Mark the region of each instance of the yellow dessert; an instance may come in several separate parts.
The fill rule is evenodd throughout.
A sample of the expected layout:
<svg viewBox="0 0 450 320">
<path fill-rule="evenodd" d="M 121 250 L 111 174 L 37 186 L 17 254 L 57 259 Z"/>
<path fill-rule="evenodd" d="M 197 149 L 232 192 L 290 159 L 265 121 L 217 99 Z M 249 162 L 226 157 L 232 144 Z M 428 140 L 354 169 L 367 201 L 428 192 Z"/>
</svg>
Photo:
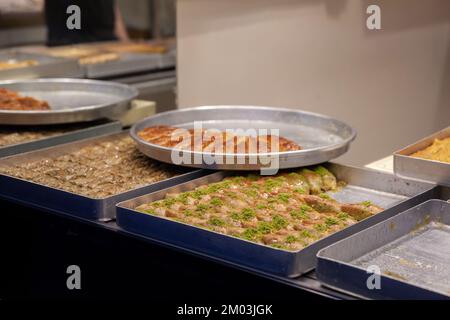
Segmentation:
<svg viewBox="0 0 450 320">
<path fill-rule="evenodd" d="M 436 138 L 432 145 L 428 147 L 411 155 L 414 157 L 444 162 L 450 162 L 450 137 L 441 140 Z"/>
</svg>

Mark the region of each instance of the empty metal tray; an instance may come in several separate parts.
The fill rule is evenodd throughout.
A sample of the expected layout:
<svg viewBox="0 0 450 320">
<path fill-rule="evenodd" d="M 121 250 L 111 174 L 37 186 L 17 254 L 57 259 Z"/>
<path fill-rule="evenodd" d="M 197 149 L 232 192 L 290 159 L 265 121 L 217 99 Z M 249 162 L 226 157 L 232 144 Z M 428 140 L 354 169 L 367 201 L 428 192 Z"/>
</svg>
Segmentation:
<svg viewBox="0 0 450 320">
<path fill-rule="evenodd" d="M 319 280 L 328 286 L 367 298 L 384 299 L 450 299 L 450 203 L 442 200 L 429 200 L 421 204 L 326 248 L 318 252 L 318 264 L 316 272 Z M 379 282 L 373 278 L 378 275 Z"/>
</svg>

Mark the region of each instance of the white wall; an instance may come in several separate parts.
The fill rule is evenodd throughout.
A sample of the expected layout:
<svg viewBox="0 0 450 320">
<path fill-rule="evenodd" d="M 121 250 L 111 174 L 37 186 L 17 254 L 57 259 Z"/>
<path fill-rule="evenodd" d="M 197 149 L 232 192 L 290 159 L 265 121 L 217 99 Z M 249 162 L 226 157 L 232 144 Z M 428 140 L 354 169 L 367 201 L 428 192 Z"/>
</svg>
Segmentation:
<svg viewBox="0 0 450 320">
<path fill-rule="evenodd" d="M 359 130 L 359 135 L 350 152 L 341 161 L 361 165 L 389 154 L 396 149 L 438 129 L 450 124 L 450 0 L 386 0 L 382 1 L 348 0 L 177 0 L 178 64 L 178 99 L 180 107 L 210 104 L 245 104 L 286 106 L 324 113 L 347 121 Z M 379 4 L 382 10 L 382 31 L 370 31 L 365 28 L 366 9 L 369 4 Z"/>
</svg>

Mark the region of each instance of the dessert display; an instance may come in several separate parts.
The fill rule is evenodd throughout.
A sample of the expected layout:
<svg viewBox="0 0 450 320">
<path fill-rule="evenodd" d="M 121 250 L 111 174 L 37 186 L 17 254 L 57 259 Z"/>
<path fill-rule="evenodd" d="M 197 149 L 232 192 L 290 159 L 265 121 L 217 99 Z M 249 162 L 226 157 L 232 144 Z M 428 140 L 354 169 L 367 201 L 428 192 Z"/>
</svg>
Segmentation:
<svg viewBox="0 0 450 320">
<path fill-rule="evenodd" d="M 152 126 L 144 129 L 138 132 L 138 136 L 147 142 L 166 147 L 171 147 L 183 150 L 199 151 L 215 153 L 219 148 L 221 152 L 217 153 L 260 153 L 272 151 L 272 144 L 278 143 L 278 152 L 301 150 L 301 147 L 295 142 L 285 138 L 272 135 L 246 136 L 220 131 L 216 131 L 203 129 L 197 132 L 193 129 L 187 130 L 169 126 Z M 195 149 L 198 144 L 200 150 Z M 216 139 L 221 137 L 221 142 Z M 272 142 L 276 137 L 276 140 Z"/>
<path fill-rule="evenodd" d="M 18 144 L 37 140 L 50 137 L 68 132 L 71 129 L 64 129 L 60 127 L 56 129 L 49 129 L 33 130 L 33 128 L 28 129 L 24 130 L 12 130 L 14 129 L 0 127 L 0 147 Z"/>
<path fill-rule="evenodd" d="M 49 104 L 45 101 L 36 99 L 32 97 L 23 96 L 16 92 L 5 88 L 0 88 L 0 109 L 5 110 L 33 111 L 46 110 L 50 110 Z"/>
<path fill-rule="evenodd" d="M 72 58 L 78 59 L 79 65 L 86 65 L 106 63 L 106 62 L 119 60 L 120 56 L 118 53 L 101 50 L 97 48 L 73 47 L 66 48 L 51 49 L 50 55 L 55 57 Z"/>
</svg>

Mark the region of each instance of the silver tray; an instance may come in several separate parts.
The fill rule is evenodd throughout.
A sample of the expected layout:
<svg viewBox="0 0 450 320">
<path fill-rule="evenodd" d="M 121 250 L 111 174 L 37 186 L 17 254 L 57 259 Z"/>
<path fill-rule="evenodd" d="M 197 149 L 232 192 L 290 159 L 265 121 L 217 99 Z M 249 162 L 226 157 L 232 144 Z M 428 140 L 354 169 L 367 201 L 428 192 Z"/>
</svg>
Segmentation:
<svg viewBox="0 0 450 320">
<path fill-rule="evenodd" d="M 443 185 L 450 186 L 450 163 L 436 161 L 412 157 L 410 155 L 416 152 L 424 149 L 432 144 L 435 139 L 450 138 L 450 127 L 447 128 L 440 131 L 417 142 L 405 148 L 394 153 L 394 172 L 399 176 L 417 179 L 420 180 L 427 181 Z"/>
<path fill-rule="evenodd" d="M 22 204 L 26 206 L 35 207 L 46 211 L 69 215 L 84 219 L 106 221 L 114 219 L 116 214 L 115 204 L 121 201 L 166 188 L 190 180 L 200 177 L 206 173 L 201 170 L 190 171 L 184 170 L 180 170 L 180 175 L 152 184 L 137 188 L 105 198 L 93 198 L 78 194 L 58 189 L 7 175 L 0 174 L 0 197 Z M 119 133 L 111 134 L 79 141 L 13 156 L 0 159 L 0 166 L 6 166 L 15 165 L 19 163 L 25 163 L 45 158 L 49 158 L 68 153 L 95 142 L 113 140 L 120 136 L 128 135 L 127 131 Z"/>
<path fill-rule="evenodd" d="M 158 54 L 159 58 L 159 65 L 158 63 L 159 68 L 163 69 L 164 68 L 172 68 L 176 66 L 176 49 L 171 49 L 166 52 L 167 53 Z"/>
<path fill-rule="evenodd" d="M 417 204 L 415 196 L 424 192 L 428 192 L 434 187 L 429 184 L 399 179 L 392 175 L 365 169 L 361 169 L 334 164 L 327 164 L 328 168 L 341 180 L 348 181 L 348 186 L 339 192 L 329 194 L 337 200 L 350 202 L 370 200 L 374 203 L 385 207 L 384 211 L 360 222 L 322 239 L 297 252 L 292 252 L 261 245 L 240 239 L 163 218 L 142 213 L 134 210 L 137 206 L 162 199 L 166 193 L 172 193 L 188 191 L 202 185 L 219 181 L 234 173 L 228 172 L 218 172 L 192 181 L 117 204 L 117 225 L 126 231 L 183 248 L 189 251 L 194 251 L 262 271 L 287 277 L 296 277 L 315 268 L 317 252 L 328 245 L 395 215 L 400 212 Z"/>
<path fill-rule="evenodd" d="M 134 125 L 131 130 L 131 135 L 138 144 L 139 149 L 148 156 L 163 162 L 172 163 L 171 156 L 175 149 L 161 146 L 144 141 L 136 134 L 147 127 L 159 125 L 166 125 L 184 128 L 193 128 L 194 121 L 202 121 L 203 128 L 215 128 L 220 130 L 231 129 L 279 129 L 279 135 L 295 142 L 301 146 L 304 150 L 263 154 L 223 154 L 222 163 L 208 164 L 204 157 L 211 154 L 204 152 L 184 151 L 190 160 L 190 164 L 180 163 L 184 166 L 213 169 L 228 170 L 256 170 L 270 167 L 260 160 L 263 155 L 276 158 L 280 169 L 311 165 L 325 162 L 340 156 L 348 150 L 351 142 L 355 139 L 356 133 L 354 129 L 341 121 L 322 115 L 298 110 L 267 107 L 250 106 L 205 106 L 201 107 L 165 112 L 142 120 Z M 234 159 L 232 164 L 225 162 L 224 157 L 230 157 Z M 200 163 L 194 163 L 194 157 L 200 156 Z"/>
<path fill-rule="evenodd" d="M 4 146 L 0 146 L 0 158 L 49 147 L 58 145 L 70 142 L 112 133 L 122 131 L 122 124 L 117 121 L 112 122 L 96 121 L 93 123 L 88 123 L 69 125 L 70 126 L 74 126 L 73 130 L 68 131 L 60 134 L 57 134 L 42 138 Z M 7 128 L 13 132 L 20 133 L 21 130 L 32 130 L 29 128 L 24 128 L 20 126 L 8 126 Z M 35 126 L 31 129 L 37 131 L 41 130 L 40 128 Z M 46 125 L 42 130 L 50 130 Z M 0 126 L 0 130 L 4 130 L 5 126 Z"/>
<path fill-rule="evenodd" d="M 0 87 L 6 88 L 20 93 L 21 94 L 48 101 L 52 110 L 30 111 L 0 110 L 0 124 L 35 125 L 69 123 L 89 121 L 100 119 L 117 119 L 130 108 L 129 102 L 138 95 L 136 88 L 121 84 L 109 82 L 92 80 L 78 79 L 55 78 L 54 79 L 20 80 L 0 81 Z"/>
<path fill-rule="evenodd" d="M 428 201 L 350 237 L 321 250 L 318 255 L 317 275 L 320 281 L 332 288 L 365 298 L 384 299 L 450 299 L 450 203 L 440 200 L 428 200 Z M 374 275 L 375 268 L 370 273 L 367 271 L 370 266 L 379 268 L 379 286 L 371 289 L 367 285 L 368 281 L 375 286 L 375 281 L 367 278 Z"/>
<path fill-rule="evenodd" d="M 148 54 L 120 53 L 120 59 L 103 63 L 82 65 L 81 67 L 85 70 L 86 77 L 92 79 L 121 76 L 128 74 L 158 69 L 160 66 L 162 58 L 155 54 Z"/>
<path fill-rule="evenodd" d="M 17 68 L 4 70 L 0 70 L 0 80 L 25 79 L 56 77 L 63 77 L 80 78 L 84 77 L 84 72 L 78 64 L 76 60 L 70 59 L 51 57 L 46 55 L 14 51 L 6 51 L 0 52 L 0 60 L 36 60 L 39 64 L 35 66 L 21 68 Z"/>
</svg>

